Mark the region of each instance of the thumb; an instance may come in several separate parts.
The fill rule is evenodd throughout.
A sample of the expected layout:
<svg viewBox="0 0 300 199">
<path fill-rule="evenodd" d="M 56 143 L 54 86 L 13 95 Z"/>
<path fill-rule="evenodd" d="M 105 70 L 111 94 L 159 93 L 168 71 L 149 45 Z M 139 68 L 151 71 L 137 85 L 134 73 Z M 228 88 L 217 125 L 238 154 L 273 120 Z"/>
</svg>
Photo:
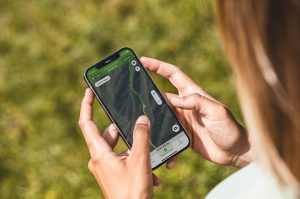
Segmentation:
<svg viewBox="0 0 300 199">
<path fill-rule="evenodd" d="M 208 116 L 216 114 L 218 112 L 223 111 L 224 107 L 222 104 L 205 97 L 206 96 L 201 95 L 197 93 L 194 93 L 190 95 L 182 97 L 180 97 L 177 95 L 170 93 L 165 93 L 165 97 L 168 102 L 173 106 L 177 108 L 185 109 L 190 110 L 194 110 L 198 112 L 204 116 Z"/>
<path fill-rule="evenodd" d="M 131 151 L 131 154 L 134 156 L 142 157 L 149 156 L 149 148 L 150 128 L 150 122 L 146 115 L 142 115 L 137 119 L 136 124 L 134 128 L 133 135 L 133 143 Z"/>
</svg>

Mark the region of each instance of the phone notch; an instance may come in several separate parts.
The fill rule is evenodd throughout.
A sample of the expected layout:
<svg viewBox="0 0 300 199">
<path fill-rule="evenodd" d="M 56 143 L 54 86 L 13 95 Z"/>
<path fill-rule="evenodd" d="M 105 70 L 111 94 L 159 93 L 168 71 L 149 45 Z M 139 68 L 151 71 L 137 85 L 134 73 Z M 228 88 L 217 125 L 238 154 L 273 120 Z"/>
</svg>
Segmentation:
<svg viewBox="0 0 300 199">
<path fill-rule="evenodd" d="M 114 61 L 120 57 L 120 53 L 115 53 L 107 57 L 101 61 L 95 64 L 94 66 L 98 69 Z"/>
</svg>

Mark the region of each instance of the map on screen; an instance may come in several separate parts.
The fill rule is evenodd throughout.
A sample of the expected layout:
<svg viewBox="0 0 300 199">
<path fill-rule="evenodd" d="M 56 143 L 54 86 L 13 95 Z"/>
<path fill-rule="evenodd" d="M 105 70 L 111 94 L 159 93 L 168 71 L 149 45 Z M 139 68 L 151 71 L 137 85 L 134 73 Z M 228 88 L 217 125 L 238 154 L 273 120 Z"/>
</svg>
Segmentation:
<svg viewBox="0 0 300 199">
<path fill-rule="evenodd" d="M 149 149 L 158 156 L 162 156 L 176 152 L 175 147 L 168 143 L 172 139 L 180 140 L 181 137 L 186 137 L 181 126 L 176 119 L 158 90 L 137 58 L 130 52 L 121 54 L 119 58 L 113 62 L 99 69 L 90 70 L 88 77 L 95 91 L 101 100 L 106 109 L 114 120 L 126 139 L 127 143 L 131 146 L 133 141 L 133 131 L 137 118 L 142 115 L 146 115 L 149 119 L 151 124 L 151 133 L 149 145 Z M 186 144 L 182 140 L 181 144 Z"/>
</svg>

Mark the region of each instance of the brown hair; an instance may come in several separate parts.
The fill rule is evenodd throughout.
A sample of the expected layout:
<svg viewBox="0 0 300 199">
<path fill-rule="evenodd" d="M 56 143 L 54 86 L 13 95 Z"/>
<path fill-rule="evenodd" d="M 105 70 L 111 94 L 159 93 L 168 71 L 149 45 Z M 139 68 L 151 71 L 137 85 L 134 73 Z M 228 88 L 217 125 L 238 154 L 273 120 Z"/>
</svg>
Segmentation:
<svg viewBox="0 0 300 199">
<path fill-rule="evenodd" d="M 300 4 L 295 0 L 242 0 L 238 1 L 232 0 L 217 0 L 217 10 L 218 18 L 225 49 L 233 68 L 238 85 L 238 90 L 242 106 L 243 113 L 250 132 L 250 140 L 255 151 L 258 156 L 258 161 L 263 161 L 273 171 L 280 181 L 286 184 L 299 186 L 300 178 Z"/>
</svg>

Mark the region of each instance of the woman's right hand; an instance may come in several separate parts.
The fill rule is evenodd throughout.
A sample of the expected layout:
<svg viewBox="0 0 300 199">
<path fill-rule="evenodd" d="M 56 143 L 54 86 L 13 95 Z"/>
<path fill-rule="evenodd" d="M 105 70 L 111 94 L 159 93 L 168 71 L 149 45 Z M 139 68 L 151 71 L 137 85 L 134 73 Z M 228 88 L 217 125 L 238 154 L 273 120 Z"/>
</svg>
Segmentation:
<svg viewBox="0 0 300 199">
<path fill-rule="evenodd" d="M 230 111 L 221 103 L 209 95 L 176 66 L 154 59 L 145 57 L 141 57 L 141 61 L 144 67 L 168 79 L 177 89 L 179 95 L 168 93 L 165 94 L 165 98 L 173 109 L 175 113 L 185 128 L 191 140 L 191 146 L 193 150 L 201 155 L 205 158 L 213 162 L 223 165 L 230 165 L 238 167 L 242 167 L 245 166 L 251 162 L 250 146 L 246 130 L 237 122 Z M 172 168 L 176 163 L 176 158 L 167 164 L 167 168 Z"/>
</svg>

